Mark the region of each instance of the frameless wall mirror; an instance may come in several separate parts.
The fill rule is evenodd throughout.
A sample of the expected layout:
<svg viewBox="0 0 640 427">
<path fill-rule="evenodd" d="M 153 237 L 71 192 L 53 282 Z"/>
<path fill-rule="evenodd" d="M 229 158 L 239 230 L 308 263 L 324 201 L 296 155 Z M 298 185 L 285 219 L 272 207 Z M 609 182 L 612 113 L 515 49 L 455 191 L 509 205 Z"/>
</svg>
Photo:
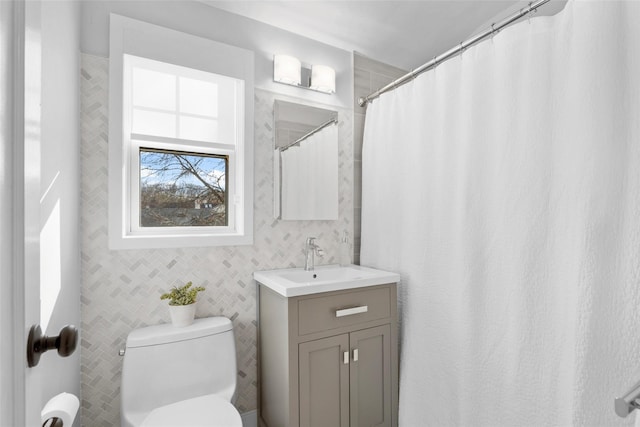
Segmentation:
<svg viewBox="0 0 640 427">
<path fill-rule="evenodd" d="M 274 108 L 274 217 L 284 220 L 338 220 L 338 113 L 331 110 L 283 101 L 275 100 Z"/>
</svg>

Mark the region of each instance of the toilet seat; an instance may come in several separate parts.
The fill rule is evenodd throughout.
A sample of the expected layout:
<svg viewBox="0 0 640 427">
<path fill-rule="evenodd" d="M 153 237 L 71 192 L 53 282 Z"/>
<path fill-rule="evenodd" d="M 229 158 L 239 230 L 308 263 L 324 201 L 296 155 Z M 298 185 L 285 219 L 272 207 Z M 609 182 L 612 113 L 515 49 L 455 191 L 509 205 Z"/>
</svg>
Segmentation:
<svg viewBox="0 0 640 427">
<path fill-rule="evenodd" d="M 156 408 L 149 413 L 142 423 L 140 427 L 182 427 L 186 426 L 193 427 L 242 427 L 242 420 L 236 408 L 228 401 L 216 395 L 211 394 L 181 401 Z"/>
</svg>

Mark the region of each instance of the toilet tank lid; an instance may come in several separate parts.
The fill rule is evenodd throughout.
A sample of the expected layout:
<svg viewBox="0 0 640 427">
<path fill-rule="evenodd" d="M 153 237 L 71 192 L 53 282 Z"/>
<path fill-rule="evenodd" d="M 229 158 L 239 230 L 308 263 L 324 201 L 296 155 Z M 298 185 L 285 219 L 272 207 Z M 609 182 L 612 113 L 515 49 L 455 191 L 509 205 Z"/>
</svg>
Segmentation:
<svg viewBox="0 0 640 427">
<path fill-rule="evenodd" d="M 232 324 L 230 320 L 225 317 L 210 317 L 206 318 L 196 319 L 193 324 L 185 327 L 175 327 L 170 324 L 163 324 L 135 329 L 128 336 L 126 344 L 126 348 L 132 348 L 163 344 L 193 339 L 226 332 L 232 330 Z"/>
</svg>

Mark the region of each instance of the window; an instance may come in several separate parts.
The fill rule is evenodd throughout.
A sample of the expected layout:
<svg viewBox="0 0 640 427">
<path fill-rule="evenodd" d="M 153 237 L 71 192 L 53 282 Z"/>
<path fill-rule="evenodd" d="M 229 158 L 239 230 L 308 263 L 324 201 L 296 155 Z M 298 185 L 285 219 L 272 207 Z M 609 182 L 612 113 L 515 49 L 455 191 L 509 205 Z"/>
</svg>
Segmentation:
<svg viewBox="0 0 640 427">
<path fill-rule="evenodd" d="M 136 215 L 136 226 L 140 228 L 157 227 L 225 227 L 229 225 L 228 196 L 226 189 L 228 156 L 210 155 L 174 151 L 139 148 L 139 190 L 135 193 L 140 195 L 134 206 L 139 208 L 139 215 Z"/>
<path fill-rule="evenodd" d="M 129 188 L 130 201 L 129 218 L 131 233 L 163 235 L 175 233 L 199 233 L 202 227 L 213 227 L 217 233 L 224 233 L 234 228 L 234 205 L 227 203 L 235 188 L 235 176 L 239 167 L 235 166 L 238 119 L 242 113 L 239 108 L 244 83 L 240 80 L 129 55 L 124 56 L 124 145 L 131 154 Z"/>
<path fill-rule="evenodd" d="M 246 60 L 235 74 L 220 65 L 232 47 L 121 17 L 112 15 L 111 77 L 110 118 L 115 114 L 116 120 L 110 120 L 110 151 L 109 225 L 110 247 L 114 249 L 252 244 L 252 141 L 246 137 L 251 136 L 252 114 L 247 114 L 249 99 L 247 87 L 252 91 L 252 84 L 246 80 Z M 161 59 L 127 53 L 128 38 L 136 54 L 144 50 L 146 36 L 151 57 L 155 51 L 154 46 L 163 45 Z M 202 52 L 197 45 L 205 43 L 208 52 L 220 52 L 202 63 Z M 114 47 L 123 46 L 122 52 L 114 53 L 113 34 L 118 39 Z M 142 32 L 122 31 L 134 26 Z M 173 42 L 176 50 L 171 55 Z M 226 73 L 214 72 L 221 68 Z"/>
</svg>

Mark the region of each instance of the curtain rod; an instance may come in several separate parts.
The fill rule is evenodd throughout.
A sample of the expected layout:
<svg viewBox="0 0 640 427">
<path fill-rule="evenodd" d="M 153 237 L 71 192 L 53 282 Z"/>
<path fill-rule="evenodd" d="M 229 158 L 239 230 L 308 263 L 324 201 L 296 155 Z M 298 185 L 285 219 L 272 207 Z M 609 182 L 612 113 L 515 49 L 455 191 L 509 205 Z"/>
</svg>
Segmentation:
<svg viewBox="0 0 640 427">
<path fill-rule="evenodd" d="M 397 79 L 367 96 L 358 98 L 358 104 L 362 107 L 384 93 L 392 90 L 406 83 L 421 74 L 433 68 L 457 54 L 486 38 L 495 34 L 503 28 L 523 17 L 537 10 L 537 8 L 549 2 L 551 0 L 540 0 L 529 3 L 528 7 L 521 9 L 517 12 L 503 20 L 497 23 L 492 24 L 490 27 L 479 34 L 470 38 L 442 54 L 433 58 L 432 60 Z"/>
<path fill-rule="evenodd" d="M 317 127 L 295 141 L 283 147 L 277 147 L 280 149 L 280 153 L 299 143 L 326 127 L 330 125 L 338 122 L 338 119 L 334 117 L 335 118 L 333 118 Z"/>
</svg>

